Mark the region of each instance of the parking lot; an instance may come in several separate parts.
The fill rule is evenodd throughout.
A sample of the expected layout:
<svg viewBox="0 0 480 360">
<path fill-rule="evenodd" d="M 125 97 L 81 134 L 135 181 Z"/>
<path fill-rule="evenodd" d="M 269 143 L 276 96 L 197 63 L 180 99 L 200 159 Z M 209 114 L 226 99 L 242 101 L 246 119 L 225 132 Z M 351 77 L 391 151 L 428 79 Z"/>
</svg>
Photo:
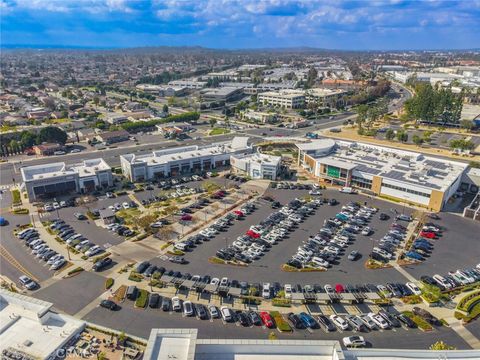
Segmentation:
<svg viewBox="0 0 480 360">
<path fill-rule="evenodd" d="M 308 330 L 296 330 L 292 333 L 283 333 L 260 326 L 243 327 L 235 323 L 225 323 L 221 320 L 198 320 L 194 317 L 184 317 L 178 313 L 164 312 L 160 309 L 154 309 L 148 308 L 143 310 L 135 309 L 131 301 L 126 300 L 122 305 L 122 310 L 114 312 L 98 307 L 89 312 L 83 319 L 101 325 L 118 329 L 128 328 L 131 334 L 143 337 L 148 337 L 151 328 L 165 327 L 180 328 L 199 328 L 199 338 L 238 338 L 249 339 L 253 338 L 266 339 L 273 330 L 279 339 L 303 339 L 341 340 L 344 336 L 353 335 L 353 331 L 341 332 L 337 331 L 326 333 L 322 329 Z M 444 339 L 450 345 L 455 346 L 459 349 L 467 349 L 471 348 L 452 329 L 441 327 L 429 333 L 424 333 L 417 329 L 405 329 L 401 328 L 382 331 L 373 331 L 361 334 L 375 348 L 390 347 L 394 341 L 396 348 L 424 349 L 428 347 L 439 339 Z"/>
<path fill-rule="evenodd" d="M 280 267 L 294 254 L 299 245 L 323 225 L 323 220 L 333 216 L 340 210 L 341 206 L 349 201 L 357 201 L 378 207 L 383 211 L 392 214 L 389 209 L 393 208 L 400 212 L 411 213 L 410 209 L 397 205 L 359 195 L 342 194 L 334 190 L 327 190 L 321 195 L 328 198 L 336 198 L 341 204 L 334 206 L 322 205 L 317 209 L 316 214 L 306 218 L 290 236 L 272 247 L 263 257 L 246 267 L 228 265 L 212 264 L 207 261 L 220 248 L 232 243 L 239 236 L 244 234 L 251 225 L 257 224 L 273 211 L 268 201 L 260 199 L 256 203 L 258 209 L 243 220 L 236 221 L 225 232 L 221 232 L 209 241 L 199 245 L 185 255 L 188 265 L 173 264 L 157 257 L 150 259 L 153 264 L 167 268 L 189 273 L 203 275 L 207 274 L 213 277 L 227 277 L 241 281 L 256 282 L 271 282 L 278 281 L 284 283 L 302 284 L 315 283 L 366 283 L 370 282 L 384 283 L 386 278 L 390 281 L 405 281 L 404 277 L 394 269 L 384 269 L 380 271 L 367 270 L 364 265 L 366 258 L 376 244 L 375 240 L 383 236 L 387 231 L 392 221 L 382 221 L 375 217 L 369 225 L 374 229 L 374 233 L 368 237 L 357 235 L 357 240 L 348 248 L 346 253 L 354 249 L 359 251 L 362 256 L 356 261 L 348 261 L 345 255 L 340 259 L 340 263 L 323 272 L 283 272 Z M 308 195 L 308 191 L 302 190 L 290 190 L 268 189 L 266 195 L 271 196 L 283 204 L 297 197 Z"/>
</svg>

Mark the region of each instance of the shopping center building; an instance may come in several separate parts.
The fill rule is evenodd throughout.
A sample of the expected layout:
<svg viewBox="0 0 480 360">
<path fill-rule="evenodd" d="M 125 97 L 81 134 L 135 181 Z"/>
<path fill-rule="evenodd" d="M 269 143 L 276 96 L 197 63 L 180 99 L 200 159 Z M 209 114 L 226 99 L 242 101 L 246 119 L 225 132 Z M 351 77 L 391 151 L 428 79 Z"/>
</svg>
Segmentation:
<svg viewBox="0 0 480 360">
<path fill-rule="evenodd" d="M 29 201 L 37 201 L 51 198 L 55 196 L 65 195 L 69 193 L 87 193 L 102 187 L 113 186 L 113 180 L 111 168 L 102 158 L 86 160 L 81 163 L 76 165 L 68 166 L 63 162 L 21 167 L 22 182 L 22 188 L 27 194 Z"/>
<path fill-rule="evenodd" d="M 143 155 L 128 154 L 120 156 L 122 172 L 126 177 L 132 181 L 141 181 L 150 180 L 156 178 L 162 178 L 184 174 L 207 171 L 224 166 L 230 166 L 230 155 L 244 155 L 252 152 L 252 147 L 248 143 L 248 137 L 235 137 L 231 141 L 211 144 L 204 146 L 199 146 L 195 145 L 155 151 L 151 154 Z"/>
<path fill-rule="evenodd" d="M 318 179 L 334 184 L 362 189 L 366 192 L 386 198 L 424 207 L 433 211 L 441 211 L 450 197 L 456 192 L 461 184 L 463 175 L 469 164 L 432 157 L 419 153 L 362 143 L 342 141 L 338 141 L 331 139 L 320 139 L 305 143 L 296 144 L 299 152 L 297 164 Z"/>
<path fill-rule="evenodd" d="M 275 156 L 259 153 L 252 153 L 254 154 L 238 155 L 231 155 L 230 159 L 230 163 L 233 171 L 246 175 L 254 179 L 261 179 L 276 180 L 278 174 L 279 174 L 281 166 L 281 156 Z"/>
</svg>

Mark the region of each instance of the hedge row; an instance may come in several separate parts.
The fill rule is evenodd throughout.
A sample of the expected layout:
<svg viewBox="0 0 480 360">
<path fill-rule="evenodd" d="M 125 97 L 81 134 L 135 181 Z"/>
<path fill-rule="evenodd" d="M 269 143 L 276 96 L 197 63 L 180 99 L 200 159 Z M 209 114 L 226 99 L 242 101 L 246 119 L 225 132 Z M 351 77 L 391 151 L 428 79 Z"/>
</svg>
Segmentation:
<svg viewBox="0 0 480 360">
<path fill-rule="evenodd" d="M 457 308 L 461 310 L 468 311 L 468 308 L 467 303 L 470 303 L 470 301 L 476 299 L 474 298 L 480 297 L 480 290 L 476 291 L 475 291 L 468 295 L 462 298 L 459 302 L 457 306 Z M 479 301 L 480 299 L 480 298 L 478 299 Z"/>
</svg>

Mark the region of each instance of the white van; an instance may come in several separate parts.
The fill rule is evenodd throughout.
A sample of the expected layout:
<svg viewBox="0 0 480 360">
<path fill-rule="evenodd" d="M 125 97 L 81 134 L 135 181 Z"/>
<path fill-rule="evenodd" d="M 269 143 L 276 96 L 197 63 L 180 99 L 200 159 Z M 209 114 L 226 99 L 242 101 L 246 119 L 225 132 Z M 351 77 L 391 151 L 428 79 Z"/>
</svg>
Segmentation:
<svg viewBox="0 0 480 360">
<path fill-rule="evenodd" d="M 179 242 L 174 245 L 174 248 L 182 251 L 186 251 L 188 249 L 188 245 L 187 244 L 183 242 Z"/>
<path fill-rule="evenodd" d="M 354 188 L 348 187 L 342 187 L 339 191 L 343 193 L 353 194 L 356 192 L 352 189 Z"/>
</svg>

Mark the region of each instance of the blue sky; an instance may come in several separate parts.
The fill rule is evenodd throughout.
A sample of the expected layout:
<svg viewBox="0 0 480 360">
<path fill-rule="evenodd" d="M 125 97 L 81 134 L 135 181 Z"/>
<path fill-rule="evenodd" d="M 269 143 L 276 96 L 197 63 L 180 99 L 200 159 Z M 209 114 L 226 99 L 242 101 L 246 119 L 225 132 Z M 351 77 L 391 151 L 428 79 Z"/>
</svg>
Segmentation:
<svg viewBox="0 0 480 360">
<path fill-rule="evenodd" d="M 5 45 L 45 45 L 103 47 L 168 46 L 202 46 L 214 48 L 246 48 L 307 46 L 320 48 L 361 50 L 368 49 L 455 49 L 480 47 L 480 0 L 448 1 L 426 0 L 411 1 L 395 0 L 356 1 L 328 0 L 150 0 L 0 0 L 1 23 L 1 42 Z"/>
</svg>

